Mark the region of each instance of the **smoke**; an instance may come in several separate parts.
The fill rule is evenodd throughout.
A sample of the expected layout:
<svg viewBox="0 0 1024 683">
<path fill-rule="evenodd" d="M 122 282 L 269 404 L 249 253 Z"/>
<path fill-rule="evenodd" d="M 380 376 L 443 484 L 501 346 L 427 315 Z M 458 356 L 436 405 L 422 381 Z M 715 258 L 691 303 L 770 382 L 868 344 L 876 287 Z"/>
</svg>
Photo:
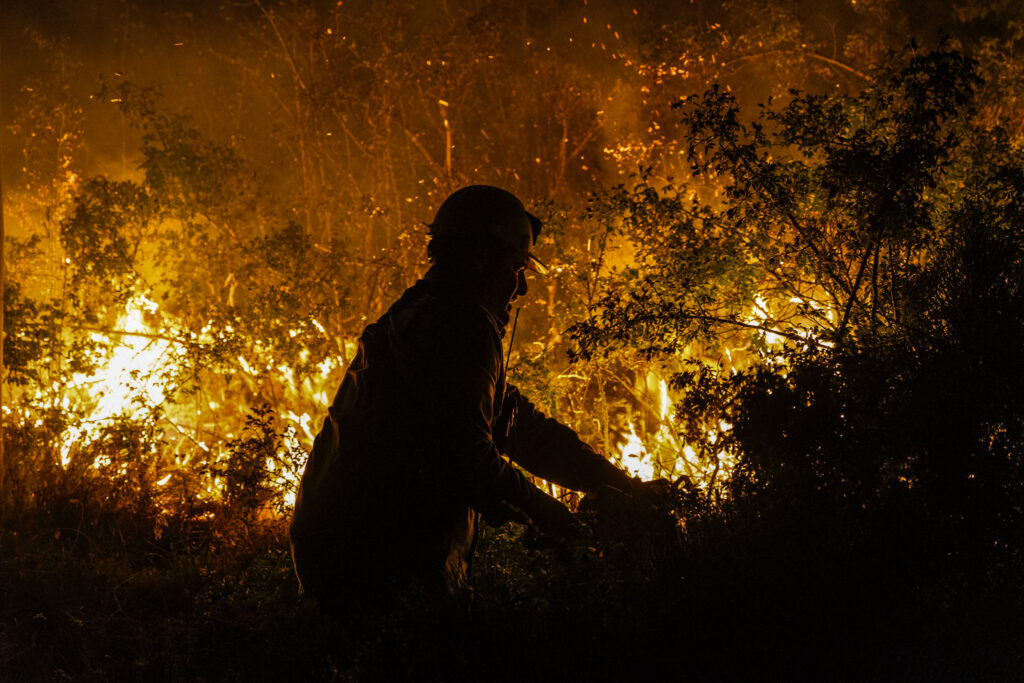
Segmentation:
<svg viewBox="0 0 1024 683">
<path fill-rule="evenodd" d="M 190 117 L 204 134 L 231 146 L 271 173 L 269 183 L 285 181 L 301 152 L 287 145 L 287 126 L 307 127 L 310 135 L 341 137 L 345 133 L 328 121 L 341 93 L 387 111 L 407 91 L 412 105 L 432 104 L 419 115 L 443 126 L 438 101 L 450 102 L 450 124 L 463 123 L 456 133 L 456 173 L 481 180 L 510 183 L 540 197 L 590 190 L 617 177 L 602 150 L 613 142 L 642 139 L 663 141 L 673 135 L 670 102 L 715 82 L 723 82 L 751 106 L 788 87 L 852 87 L 852 82 L 818 65 L 783 58 L 789 50 L 848 62 L 859 67 L 906 39 L 908 25 L 927 41 L 941 24 L 969 43 L 982 34 L 1006 32 L 998 11 L 979 8 L 954 12 L 943 2 L 860 3 L 847 0 L 742 3 L 581 0 L 570 2 L 296 2 L 217 3 L 189 0 L 156 3 L 121 0 L 46 3 L 8 0 L 2 10 L 3 177 L 17 186 L 23 142 L 10 131 L 10 123 L 42 96 L 81 105 L 82 146 L 74 159 L 81 173 L 132 177 L 140 137 L 113 102 L 92 96 L 123 83 L 157 88 L 164 108 Z M 531 181 L 530 164 L 560 163 L 560 123 L 598 130 L 573 159 L 573 179 L 552 190 L 550 173 Z M 498 117 L 481 126 L 487 108 L 511 107 L 508 96 L 537 119 L 530 127 L 509 131 L 502 127 L 522 123 Z M 494 149 L 518 141 L 521 153 L 513 170 L 493 168 Z M 592 119 L 566 117 L 552 122 L 566 98 L 588 109 Z M 289 100 L 297 87 L 307 99 L 304 112 Z M 351 143 L 366 142 L 364 131 L 353 130 Z M 486 60 L 498 63 L 495 69 L 471 68 Z M 399 194 L 416 196 L 416 187 L 403 187 Z M 430 155 L 443 155 L 433 141 Z M 666 128 L 659 136 L 651 121 Z"/>
</svg>

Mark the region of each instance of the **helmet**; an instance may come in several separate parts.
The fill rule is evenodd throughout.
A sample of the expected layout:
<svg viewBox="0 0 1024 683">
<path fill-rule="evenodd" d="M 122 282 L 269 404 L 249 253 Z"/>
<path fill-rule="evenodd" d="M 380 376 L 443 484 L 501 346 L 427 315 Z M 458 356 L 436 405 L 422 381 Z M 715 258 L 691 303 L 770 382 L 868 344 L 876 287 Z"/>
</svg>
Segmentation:
<svg viewBox="0 0 1024 683">
<path fill-rule="evenodd" d="M 457 190 L 444 201 L 439 208 L 433 222 L 428 226 L 433 236 L 456 237 L 478 234 L 488 234 L 498 238 L 520 254 L 530 270 L 544 274 L 548 268 L 530 252 L 530 247 L 536 243 L 542 224 L 538 218 L 526 211 L 521 201 L 509 192 L 496 187 L 484 185 L 473 185 Z"/>
</svg>

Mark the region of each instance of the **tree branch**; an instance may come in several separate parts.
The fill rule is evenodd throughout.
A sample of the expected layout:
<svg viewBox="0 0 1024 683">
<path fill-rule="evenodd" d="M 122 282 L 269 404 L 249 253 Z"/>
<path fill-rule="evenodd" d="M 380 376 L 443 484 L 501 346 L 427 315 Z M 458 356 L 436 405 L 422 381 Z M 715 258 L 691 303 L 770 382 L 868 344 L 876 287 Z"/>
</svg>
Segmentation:
<svg viewBox="0 0 1024 683">
<path fill-rule="evenodd" d="M 874 240 L 871 242 L 862 255 L 858 265 L 858 270 L 853 284 L 853 288 L 846 305 L 841 323 L 837 332 L 837 342 L 841 342 L 845 334 L 852 309 L 857 300 L 857 296 L 864 273 L 868 259 L 877 246 Z"/>
<path fill-rule="evenodd" d="M 815 53 L 789 48 L 780 48 L 758 53 L 745 55 L 726 61 L 721 62 L 722 68 L 744 62 L 756 60 L 765 57 L 782 54 L 795 55 L 819 61 L 841 70 L 864 81 L 869 81 L 871 76 L 838 60 Z"/>
<path fill-rule="evenodd" d="M 107 329 L 76 325 L 62 325 L 62 327 L 73 330 L 91 332 L 101 334 L 121 337 L 126 336 L 136 337 L 164 341 L 180 345 L 184 345 L 183 340 L 155 333 L 137 332 L 132 332 L 123 330 Z"/>
</svg>

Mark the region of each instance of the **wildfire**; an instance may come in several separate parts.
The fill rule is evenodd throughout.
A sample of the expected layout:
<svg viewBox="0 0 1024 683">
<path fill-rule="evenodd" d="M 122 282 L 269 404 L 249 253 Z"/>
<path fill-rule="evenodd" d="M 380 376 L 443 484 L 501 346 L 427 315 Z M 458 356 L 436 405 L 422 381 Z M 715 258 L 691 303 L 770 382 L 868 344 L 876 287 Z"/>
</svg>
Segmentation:
<svg viewBox="0 0 1024 683">
<path fill-rule="evenodd" d="M 638 385 L 636 392 L 639 402 L 653 407 L 646 413 L 655 417 L 645 422 L 634 417 L 628 421 L 617 444 L 616 461 L 631 475 L 646 481 L 658 478 L 676 479 L 684 475 L 699 487 L 707 486 L 713 476 L 719 483 L 727 479 L 733 463 L 731 454 L 721 449 L 710 459 L 701 459 L 694 447 L 680 437 L 672 410 L 674 403 L 670 395 L 668 380 L 657 370 L 650 370 Z M 787 301 L 778 301 L 759 293 L 742 321 L 759 329 L 764 339 L 767 355 L 783 362 L 781 348 L 792 335 L 779 322 L 780 318 L 793 317 L 791 310 L 794 306 L 807 307 L 828 324 L 834 322 L 837 314 L 830 307 L 812 298 L 792 298 Z M 691 346 L 684 351 L 682 357 L 719 363 L 724 372 L 732 372 L 754 361 L 748 341 L 740 337 L 732 346 L 723 346 L 718 358 L 705 357 L 701 349 Z M 733 426 L 723 420 L 716 425 L 707 425 L 706 439 L 713 445 Z M 830 342 L 811 332 L 812 323 L 798 328 L 804 330 L 802 337 L 808 343 L 831 347 Z"/>
<path fill-rule="evenodd" d="M 184 344 L 150 324 L 155 320 L 167 321 L 156 302 L 141 294 L 128 302 L 113 332 L 91 332 L 91 339 L 106 349 L 95 372 L 75 374 L 61 405 L 66 410 L 75 405 L 86 407 L 84 419 L 63 433 L 59 447 L 62 466 L 67 467 L 75 455 L 101 436 L 104 426 L 116 419 L 140 420 L 157 418 L 157 409 L 164 408 L 165 440 L 178 436 L 173 466 L 182 469 L 192 466 L 215 465 L 231 457 L 228 443 L 235 435 L 233 430 L 208 438 L 188 437 L 190 448 L 183 446 L 180 426 L 173 420 L 185 407 L 174 403 L 172 378 L 185 359 Z M 646 407 L 646 421 L 633 416 L 622 431 L 613 458 L 631 475 L 645 481 L 661 478 L 675 479 L 684 475 L 699 483 L 707 478 L 708 463 L 700 461 L 693 447 L 685 443 L 678 433 L 668 381 L 658 370 L 650 370 L 637 382 L 636 395 Z M 279 417 L 284 448 L 291 453 L 308 452 L 317 431 L 319 418 L 328 408 L 329 393 L 344 362 L 338 357 L 328 357 L 315 366 L 316 372 L 299 377 L 293 367 L 285 363 L 252 360 L 241 354 L 236 359 L 239 368 L 253 380 L 262 374 L 281 388 L 281 404 L 305 409 L 281 410 Z M 293 505 L 300 470 L 283 466 L 273 458 L 267 458 L 265 467 L 275 485 L 281 487 L 286 505 Z M 237 424 L 238 415 L 230 412 L 230 402 L 209 399 L 203 404 L 208 420 Z M 214 499 L 223 493 L 224 479 L 215 475 L 207 480 L 204 494 Z M 155 483 L 160 488 L 172 482 L 173 473 L 164 471 Z M 98 468 L 109 464 L 109 458 L 99 454 L 91 465 Z M 203 327 L 203 338 L 211 336 L 211 323 Z M 354 352 L 355 342 L 346 342 L 346 351 Z M 261 354 L 259 347 L 248 353 Z M 156 457 L 151 453 L 140 457 Z"/>
<path fill-rule="evenodd" d="M 163 488 L 174 480 L 174 471 L 214 471 L 203 479 L 201 495 L 214 500 L 224 495 L 225 479 L 217 468 L 231 461 L 242 416 L 237 411 L 252 408 L 223 386 L 219 391 L 205 386 L 202 400 L 190 405 L 175 394 L 176 375 L 187 360 L 187 347 L 179 325 L 150 298 L 140 294 L 129 301 L 111 332 L 90 332 L 91 340 L 106 350 L 96 359 L 97 370 L 74 375 L 59 405 L 85 414 L 82 420 L 62 433 L 60 440 L 60 462 L 66 469 L 76 456 L 98 440 L 112 420 L 156 421 L 160 435 L 151 452 L 137 455 L 162 459 L 155 485 Z M 289 407 L 277 413 L 276 425 L 285 459 L 275 452 L 262 463 L 271 486 L 277 488 L 286 505 L 292 505 L 301 470 L 297 463 L 311 446 L 345 361 L 341 354 L 328 355 L 309 372 L 299 373 L 289 361 L 275 359 L 270 351 L 253 342 L 233 359 L 251 399 L 270 387 L 276 405 Z M 631 475 L 645 481 L 686 477 L 700 488 L 727 479 L 732 464 L 724 450 L 712 458 L 702 458 L 680 433 L 667 368 L 654 368 L 640 372 L 633 389 L 636 408 L 621 422 L 609 456 Z M 782 344 L 784 337 L 773 332 L 772 303 L 758 295 L 747 320 L 762 327 L 769 348 Z M 749 361 L 750 349 L 744 340 L 720 351 L 727 372 Z M 707 438 L 712 444 L 732 427 L 725 423 L 708 426 Z M 200 343 L 215 343 L 214 322 L 206 322 L 197 338 Z M 91 466 L 101 468 L 110 465 L 109 456 L 95 455 Z M 700 347 L 687 348 L 685 357 L 706 360 Z M 354 356 L 356 340 L 345 340 L 345 357 Z M 305 364 L 309 359 L 309 349 L 302 349 L 297 360 Z M 313 319 L 311 325 L 326 335 L 324 325 Z"/>
<path fill-rule="evenodd" d="M 145 315 L 156 313 L 159 305 L 141 294 L 129 301 L 116 326 L 117 335 L 95 332 L 91 334 L 92 340 L 110 351 L 106 359 L 100 358 L 99 368 L 91 374 L 75 373 L 69 387 L 82 397 L 82 404 L 93 406 L 81 423 L 68 429 L 61 437 L 61 465 L 67 467 L 71 460 L 72 450 L 94 440 L 105 423 L 115 417 L 138 418 L 145 412 L 162 405 L 165 401 L 168 378 L 174 367 L 181 359 L 181 348 L 171 340 L 154 332 L 146 322 Z M 64 395 L 61 406 L 66 410 L 71 407 L 71 395 Z"/>
<path fill-rule="evenodd" d="M 178 372 L 187 360 L 186 343 L 174 335 L 175 325 L 154 300 L 140 294 L 129 301 L 111 331 L 92 331 L 89 338 L 101 349 L 93 359 L 95 371 L 74 374 L 58 404 L 65 411 L 78 411 L 83 418 L 60 435 L 60 464 L 67 469 L 78 453 L 86 452 L 115 420 L 155 421 L 162 436 L 155 447 L 174 454 L 172 467 L 182 470 L 222 465 L 232 457 L 231 446 L 240 417 L 237 403 L 207 399 L 198 407 L 174 396 Z M 283 449 L 288 455 L 308 451 L 315 436 L 316 418 L 327 410 L 329 386 L 336 382 L 342 359 L 330 356 L 315 366 L 315 370 L 299 379 L 293 366 L 266 360 L 265 351 L 257 345 L 254 351 L 262 360 L 251 362 L 241 355 L 235 360 L 254 386 L 258 377 L 280 388 L 282 402 L 297 409 L 280 412 L 278 422 Z M 300 472 L 297 467 L 283 466 L 279 458 L 268 457 L 263 465 L 273 486 L 280 488 L 286 505 L 293 504 Z M 223 494 L 225 482 L 220 475 L 206 476 L 200 495 L 214 500 Z M 97 469 L 111 464 L 109 455 L 102 453 L 94 457 L 90 465 Z M 214 329 L 208 321 L 198 338 L 200 342 L 212 343 Z M 173 471 L 162 471 L 154 484 L 163 488 L 173 480 Z M 160 457 L 159 452 L 141 453 L 137 457 Z M 197 425 L 194 430 L 182 427 L 190 419 Z M 159 321 L 172 332 L 162 331 L 153 321 Z M 346 351 L 354 352 L 355 341 L 346 344 Z M 210 426 L 224 425 L 229 431 L 213 430 Z M 302 360 L 308 359 L 308 351 L 303 351 Z M 323 331 L 318 320 L 312 324 Z"/>
<path fill-rule="evenodd" d="M 702 480 L 707 464 L 701 463 L 694 448 L 683 441 L 677 433 L 677 427 L 673 412 L 674 403 L 670 395 L 667 379 L 654 369 L 646 374 L 637 392 L 640 397 L 653 401 L 653 411 L 655 418 L 653 428 L 639 430 L 637 418 L 630 420 L 618 446 L 618 462 L 630 475 L 645 481 L 663 478 L 676 479 L 681 476 Z M 641 437 L 639 433 L 645 433 L 647 438 Z"/>
</svg>

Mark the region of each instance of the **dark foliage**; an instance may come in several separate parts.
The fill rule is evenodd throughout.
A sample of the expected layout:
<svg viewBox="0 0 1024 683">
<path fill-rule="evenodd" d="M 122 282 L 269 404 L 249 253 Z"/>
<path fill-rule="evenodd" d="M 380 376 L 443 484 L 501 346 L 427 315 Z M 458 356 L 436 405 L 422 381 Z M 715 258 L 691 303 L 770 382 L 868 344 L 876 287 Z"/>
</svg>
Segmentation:
<svg viewBox="0 0 1024 683">
<path fill-rule="evenodd" d="M 744 330 L 762 350 L 760 363 L 730 371 L 697 363 L 675 379 L 685 398 L 676 406 L 691 441 L 736 458 L 732 478 L 704 495 L 721 524 L 709 538 L 751 563 L 764 563 L 762 576 L 741 579 L 768 592 L 757 608 L 794 618 L 815 655 L 842 653 L 820 640 L 828 634 L 891 651 L 893 666 L 919 667 L 959 633 L 970 642 L 964 657 L 987 656 L 1020 641 L 1024 598 L 1020 530 L 1024 524 L 1024 413 L 1017 366 L 1024 351 L 1024 228 L 1022 158 L 1001 130 L 983 127 L 974 117 L 973 94 L 979 83 L 972 61 L 947 48 L 921 54 L 912 48 L 861 95 L 817 97 L 796 93 L 780 110 L 766 109 L 754 123 L 744 125 L 729 94 L 714 90 L 684 104 L 694 174 L 691 182 L 657 191 L 644 183 L 609 199 L 627 207 L 631 233 L 651 269 L 623 291 L 610 293 L 595 317 L 575 328 L 578 354 L 585 356 L 631 344 L 655 354 L 676 351 L 691 341 Z M 650 238 L 642 222 L 665 211 L 677 216 L 672 234 Z M 711 177 L 726 182 L 724 195 L 706 204 L 692 198 Z M 709 442 L 705 425 L 723 421 L 730 427 Z M 754 319 L 750 306 L 768 311 Z"/>
</svg>

